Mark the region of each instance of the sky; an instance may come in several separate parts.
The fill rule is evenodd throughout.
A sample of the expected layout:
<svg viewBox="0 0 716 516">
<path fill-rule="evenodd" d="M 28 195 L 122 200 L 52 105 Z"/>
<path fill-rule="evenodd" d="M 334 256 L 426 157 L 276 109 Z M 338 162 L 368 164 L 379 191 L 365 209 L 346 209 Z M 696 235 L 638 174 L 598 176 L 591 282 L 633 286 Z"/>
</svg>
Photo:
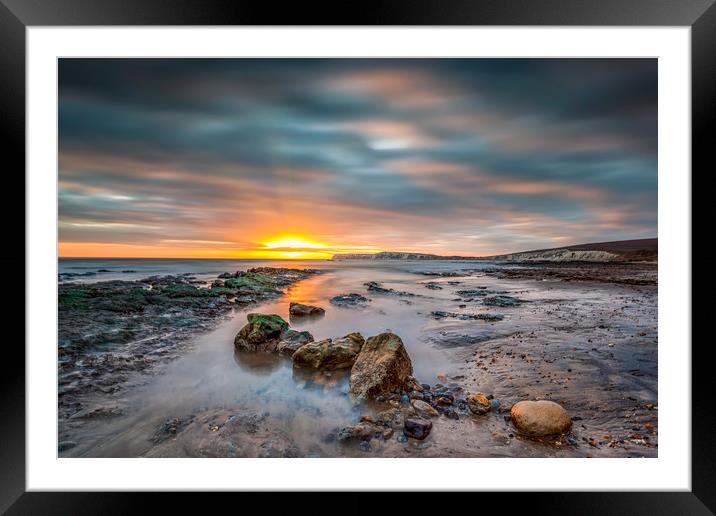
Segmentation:
<svg viewBox="0 0 716 516">
<path fill-rule="evenodd" d="M 479 256 L 592 242 L 655 237 L 657 233 L 657 61 L 653 59 L 59 59 L 59 256 L 109 257 L 326 258 L 335 253 L 393 251 Z"/>
</svg>

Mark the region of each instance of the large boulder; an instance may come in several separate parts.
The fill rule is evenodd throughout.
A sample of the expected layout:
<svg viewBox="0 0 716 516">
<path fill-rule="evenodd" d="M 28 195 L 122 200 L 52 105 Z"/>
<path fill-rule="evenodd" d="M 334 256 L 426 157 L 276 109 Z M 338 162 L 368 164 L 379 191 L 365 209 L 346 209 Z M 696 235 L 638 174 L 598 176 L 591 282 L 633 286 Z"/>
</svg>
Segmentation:
<svg viewBox="0 0 716 516">
<path fill-rule="evenodd" d="M 303 304 L 299 303 L 291 302 L 289 309 L 289 314 L 293 316 L 299 316 L 297 317 L 308 316 L 316 316 L 325 314 L 325 310 L 322 308 L 316 306 Z"/>
<path fill-rule="evenodd" d="M 295 366 L 303 367 L 313 369 L 343 369 L 352 367 L 358 356 L 365 341 L 360 333 L 354 332 L 341 338 L 327 339 L 306 344 L 297 349 L 292 358 Z"/>
<path fill-rule="evenodd" d="M 298 349 L 306 344 L 314 341 L 314 337 L 307 331 L 299 331 L 291 329 L 287 329 L 281 335 L 281 339 L 277 346 L 277 351 L 282 354 L 293 355 Z"/>
<path fill-rule="evenodd" d="M 289 324 L 278 315 L 272 314 L 260 314 L 252 313 L 247 316 L 248 324 L 244 326 L 236 336 L 234 341 L 235 349 L 245 351 L 260 351 L 275 352 L 281 339 L 283 333 L 289 328 Z"/>
<path fill-rule="evenodd" d="M 387 395 L 395 390 L 403 387 L 412 372 L 412 363 L 400 337 L 390 332 L 386 332 L 367 339 L 360 352 L 351 371 L 350 382 L 350 396 L 357 401 L 382 395 Z"/>
<path fill-rule="evenodd" d="M 523 435 L 536 437 L 553 435 L 565 433 L 571 428 L 571 419 L 565 409 L 557 403 L 546 400 L 540 400 L 538 401 L 521 401 L 512 406 L 511 413 L 511 419 L 516 429 Z"/>
</svg>

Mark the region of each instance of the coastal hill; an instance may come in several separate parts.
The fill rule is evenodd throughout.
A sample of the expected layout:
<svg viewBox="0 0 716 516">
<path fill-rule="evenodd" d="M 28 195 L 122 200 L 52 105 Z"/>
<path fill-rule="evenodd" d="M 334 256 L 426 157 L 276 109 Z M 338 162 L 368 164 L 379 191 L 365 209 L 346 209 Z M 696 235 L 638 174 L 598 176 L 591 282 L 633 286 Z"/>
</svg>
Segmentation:
<svg viewBox="0 0 716 516">
<path fill-rule="evenodd" d="M 555 248 L 535 250 L 499 255 L 477 257 L 461 256 L 445 256 L 423 253 L 393 252 L 383 252 L 371 254 L 336 254 L 331 258 L 336 261 L 345 260 L 486 260 L 523 261 L 574 261 L 597 262 L 626 262 L 643 261 L 656 262 L 658 257 L 658 238 L 604 242 L 583 244 Z"/>
<path fill-rule="evenodd" d="M 380 253 L 367 254 L 355 253 L 339 254 L 333 255 L 332 259 L 337 261 L 342 260 L 476 260 L 483 259 L 480 257 L 446 256 L 422 253 L 396 252 L 378 252 Z"/>
</svg>

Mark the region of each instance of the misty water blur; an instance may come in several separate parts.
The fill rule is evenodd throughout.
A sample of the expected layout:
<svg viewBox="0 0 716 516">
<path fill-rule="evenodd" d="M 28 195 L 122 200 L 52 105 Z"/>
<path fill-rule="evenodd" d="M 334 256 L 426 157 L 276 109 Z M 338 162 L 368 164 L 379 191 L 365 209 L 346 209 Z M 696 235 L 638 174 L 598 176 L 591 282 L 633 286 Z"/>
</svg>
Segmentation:
<svg viewBox="0 0 716 516">
<path fill-rule="evenodd" d="M 280 298 L 260 306 L 234 312 L 214 330 L 197 338 L 192 352 L 172 363 L 152 382 L 128 395 L 123 416 L 98 427 L 96 433 L 97 448 L 90 451 L 91 455 L 127 456 L 141 454 L 152 445 L 146 438 L 164 421 L 217 407 L 239 407 L 254 409 L 279 417 L 291 438 L 315 442 L 336 427 L 355 419 L 356 412 L 347 395 L 348 381 L 346 372 L 331 372 L 317 375 L 295 370 L 289 357 L 262 353 L 234 353 L 233 338 L 245 323 L 249 312 L 274 313 L 289 321 L 293 329 L 310 331 L 316 340 L 341 336 L 356 331 L 367 337 L 389 330 L 401 336 L 411 357 L 416 378 L 431 382 L 440 373 L 452 373 L 457 366 L 443 350 L 433 346 L 423 338 L 423 331 L 432 321 L 426 315 L 436 308 L 436 302 L 449 300 L 450 294 L 424 288 L 425 282 L 434 281 L 435 277 L 415 275 L 414 270 L 455 270 L 456 263 L 421 262 L 392 263 L 307 261 L 291 262 L 201 260 L 62 260 L 59 269 L 64 272 L 113 271 L 80 277 L 83 281 L 141 278 L 156 274 L 177 274 L 191 272 L 197 279 L 211 281 L 218 273 L 264 266 L 324 269 L 324 273 L 295 284 Z M 342 308 L 328 303 L 331 297 L 352 292 L 365 294 L 372 300 L 362 308 Z M 325 316 L 305 318 L 288 317 L 290 301 L 322 306 L 326 311 Z M 366 281 L 378 281 L 382 286 L 413 295 L 372 294 L 366 291 Z M 461 265 L 467 268 L 485 267 L 484 263 L 467 262 Z"/>
</svg>

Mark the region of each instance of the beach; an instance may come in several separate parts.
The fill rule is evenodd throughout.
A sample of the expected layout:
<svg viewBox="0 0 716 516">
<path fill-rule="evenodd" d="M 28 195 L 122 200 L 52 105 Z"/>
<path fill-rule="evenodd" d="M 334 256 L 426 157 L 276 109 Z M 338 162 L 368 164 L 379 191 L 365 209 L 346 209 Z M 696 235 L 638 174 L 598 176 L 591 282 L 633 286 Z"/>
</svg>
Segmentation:
<svg viewBox="0 0 716 516">
<path fill-rule="evenodd" d="M 243 260 L 61 260 L 59 271 L 58 424 L 59 457 L 656 457 L 658 452 L 657 339 L 657 268 L 655 263 L 527 263 L 480 260 L 342 260 L 253 261 Z M 398 426 L 383 424 L 381 437 L 346 439 L 347 431 L 362 423 L 376 424 L 387 411 L 414 411 L 415 392 L 357 403 L 349 397 L 348 370 L 307 372 L 293 366 L 291 358 L 281 354 L 237 351 L 233 339 L 247 323 L 248 313 L 278 314 L 296 331 L 308 331 L 316 341 L 358 332 L 365 338 L 388 332 L 400 337 L 412 362 L 412 375 L 422 387 L 420 401 L 446 398 L 426 439 L 407 438 Z M 522 400 L 550 400 L 562 405 L 572 420 L 569 432 L 543 439 L 521 435 L 511 420 L 511 406 Z M 250 295 L 231 286 L 242 278 L 234 273 L 253 270 L 271 280 Z M 487 414 L 474 414 L 463 401 L 474 392 L 484 393 L 491 403 Z M 291 301 L 323 308 L 321 316 L 293 317 L 288 313 Z M 352 305 L 330 300 L 353 293 L 367 301 Z"/>
</svg>

